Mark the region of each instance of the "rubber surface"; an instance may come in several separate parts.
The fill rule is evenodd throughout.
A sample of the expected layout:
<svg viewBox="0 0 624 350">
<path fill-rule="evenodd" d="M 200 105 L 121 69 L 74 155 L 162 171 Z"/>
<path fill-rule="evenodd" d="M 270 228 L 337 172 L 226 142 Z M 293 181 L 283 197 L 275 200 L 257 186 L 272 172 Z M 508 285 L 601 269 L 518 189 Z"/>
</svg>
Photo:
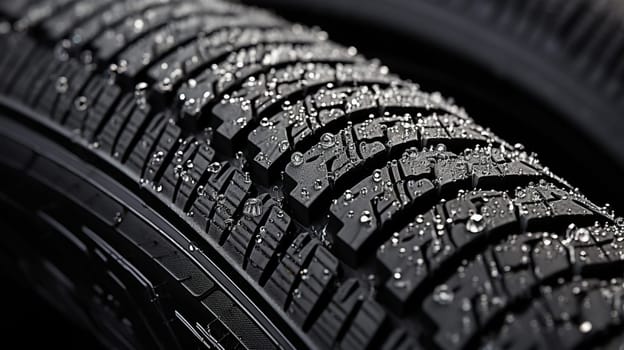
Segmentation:
<svg viewBox="0 0 624 350">
<path fill-rule="evenodd" d="M 226 348 L 304 347 L 361 349 L 500 347 L 523 348 L 582 348 L 616 341 L 623 322 L 621 269 L 624 222 L 607 207 L 598 207 L 524 151 L 522 145 L 510 145 L 473 121 L 464 110 L 437 93 L 422 92 L 417 85 L 394 76 L 382 64 L 328 41 L 325 32 L 287 23 L 259 9 L 207 0 L 154 1 L 45 0 L 19 3 L 3 2 L 0 44 L 0 101 L 5 128 L 1 159 L 5 167 L 28 178 L 68 202 L 53 211 L 61 225 L 79 227 L 65 231 L 89 241 L 123 239 L 107 254 L 136 262 L 136 269 L 145 274 L 158 266 L 168 271 L 175 315 L 196 339 Z M 168 347 L 185 346 L 185 337 L 155 315 L 146 316 L 146 329 L 157 325 L 152 346 Z M 70 209 L 89 212 L 100 229 L 84 229 L 81 218 L 66 217 Z M 202 305 L 195 324 L 176 309 L 196 310 L 193 303 Z M 26 201 L 14 187 L 4 185 L 1 192 L 18 202 Z M 27 204 L 18 204 L 13 210 L 29 212 Z M 53 139 L 60 151 L 38 138 Z M 135 257 L 137 247 L 147 257 Z"/>
<path fill-rule="evenodd" d="M 418 58 L 425 52 L 434 60 L 446 60 L 446 66 L 436 66 L 450 76 L 449 80 L 468 79 L 467 84 L 458 93 L 469 90 L 475 82 L 479 82 L 477 90 L 497 96 L 490 103 L 495 104 L 497 98 L 513 104 L 513 99 L 508 99 L 494 86 L 484 88 L 490 75 L 505 81 L 513 82 L 512 87 L 539 100 L 548 111 L 542 119 L 552 119 L 558 127 L 572 127 L 591 143 L 592 147 L 599 146 L 600 152 L 609 155 L 611 164 L 604 171 L 617 167 L 620 175 L 624 159 L 621 152 L 624 144 L 619 136 L 624 132 L 621 116 L 624 111 L 624 91 L 622 83 L 624 77 L 623 52 L 624 5 L 618 0 L 530 0 L 524 1 L 502 0 L 389 0 L 384 2 L 349 0 L 338 1 L 324 0 L 265 0 L 261 1 L 245 0 L 245 2 L 279 9 L 289 16 L 317 25 L 314 21 L 324 21 L 344 40 L 356 41 L 361 46 L 372 48 L 393 65 L 408 74 L 425 78 L 428 72 L 412 72 L 409 62 L 428 60 Z M 461 71 L 469 69 L 468 61 L 474 62 L 479 74 Z M 344 30 L 339 26 L 348 19 L 356 21 Z M 435 80 L 445 77 L 435 76 L 428 83 L 437 86 Z M 383 41 L 390 44 L 367 44 L 372 41 Z M 534 122 L 537 130 L 543 121 L 538 119 Z M 401 34 L 401 39 L 393 40 L 392 34 Z M 450 83 L 449 88 L 465 82 Z M 440 52 L 432 53 L 437 47 L 444 49 Z M 479 96 L 466 91 L 473 99 Z M 585 162 L 593 160 L 590 155 Z M 517 118 L 522 122 L 523 114 Z M 528 109 L 523 113 L 533 113 Z M 434 47 L 421 47 L 427 44 Z"/>
</svg>

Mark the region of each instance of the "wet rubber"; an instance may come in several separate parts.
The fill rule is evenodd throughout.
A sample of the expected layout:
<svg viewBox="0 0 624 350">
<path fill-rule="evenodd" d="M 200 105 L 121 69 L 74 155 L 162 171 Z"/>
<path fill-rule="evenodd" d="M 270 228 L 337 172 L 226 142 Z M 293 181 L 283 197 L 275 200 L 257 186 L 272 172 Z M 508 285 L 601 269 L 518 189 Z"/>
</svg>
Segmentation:
<svg viewBox="0 0 624 350">
<path fill-rule="evenodd" d="M 211 0 L 44 0 L 0 3 L 0 45 L 0 111 L 2 128 L 0 163 L 7 179 L 0 188 L 0 202 L 5 210 L 48 229 L 48 240 L 69 240 L 68 257 L 94 266 L 103 279 L 83 283 L 91 287 L 105 285 L 120 325 L 116 347 L 187 348 L 192 344 L 233 349 L 304 348 L 380 349 L 437 348 L 580 348 L 617 345 L 624 321 L 622 276 L 624 221 L 607 206 L 597 206 L 517 144 L 512 145 L 475 123 L 464 110 L 439 93 L 423 92 L 416 83 L 399 79 L 379 62 L 362 57 L 355 48 L 333 44 L 321 30 L 288 23 L 262 10 Z M 66 272 L 78 281 L 88 275 Z"/>
</svg>

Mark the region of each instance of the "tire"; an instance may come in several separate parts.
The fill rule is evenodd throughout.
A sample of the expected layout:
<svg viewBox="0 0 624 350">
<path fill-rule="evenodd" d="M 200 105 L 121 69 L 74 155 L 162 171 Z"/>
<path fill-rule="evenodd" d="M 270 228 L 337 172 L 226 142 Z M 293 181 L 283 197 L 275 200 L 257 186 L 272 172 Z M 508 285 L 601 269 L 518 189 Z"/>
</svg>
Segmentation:
<svg viewBox="0 0 624 350">
<path fill-rule="evenodd" d="M 310 25 L 318 25 L 330 33 L 333 40 L 355 46 L 365 55 L 379 58 L 396 73 L 418 82 L 427 91 L 442 91 L 479 118 L 479 122 L 495 130 L 499 136 L 525 143 L 540 154 L 542 160 L 572 183 L 582 185 L 584 193 L 596 201 L 607 202 L 619 208 L 624 207 L 624 188 L 616 187 L 609 193 L 604 192 L 602 184 L 618 182 L 624 175 L 624 144 L 621 136 L 624 132 L 624 122 L 621 117 L 624 113 L 624 38 L 621 34 L 624 23 L 624 8 L 620 0 L 551 0 L 503 1 L 481 0 L 392 0 L 384 1 L 362 0 L 260 0 L 244 0 L 249 3 L 269 6 L 288 19 Z M 553 138 L 550 131 L 557 129 L 557 137 Z M 568 158 L 577 159 L 575 163 L 565 162 Z"/>
<path fill-rule="evenodd" d="M 0 3 L 1 22 L 0 145 L 2 228 L 0 258 L 77 323 L 91 330 L 109 348 L 222 348 L 229 349 L 312 348 L 375 349 L 440 348 L 583 348 L 619 345 L 624 318 L 622 273 L 624 219 L 593 203 L 516 144 L 512 146 L 472 120 L 462 108 L 388 72 L 387 67 L 327 40 L 325 32 L 288 23 L 259 9 L 207 0 L 92 0 L 47 0 Z"/>
</svg>

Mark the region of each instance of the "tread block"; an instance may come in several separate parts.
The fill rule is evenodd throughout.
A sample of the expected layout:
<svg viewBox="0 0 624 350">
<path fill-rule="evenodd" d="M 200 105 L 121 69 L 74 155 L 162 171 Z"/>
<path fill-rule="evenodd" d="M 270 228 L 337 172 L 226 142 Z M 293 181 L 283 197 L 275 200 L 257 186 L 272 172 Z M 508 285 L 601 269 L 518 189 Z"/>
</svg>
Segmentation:
<svg viewBox="0 0 624 350">
<path fill-rule="evenodd" d="M 289 44 L 260 45 L 255 47 L 238 51 L 229 55 L 226 60 L 217 64 L 206 70 L 198 76 L 183 83 L 177 93 L 179 100 L 182 104 L 182 110 L 185 116 L 194 119 L 198 119 L 204 109 L 215 97 L 220 96 L 249 77 L 278 66 L 300 62 L 322 62 L 351 63 L 362 61 L 362 57 L 350 53 L 345 49 L 336 45 L 323 42 L 319 43 L 299 45 Z"/>
<path fill-rule="evenodd" d="M 483 141 L 493 138 L 490 133 L 477 126 L 471 124 L 469 119 L 450 116 L 439 118 L 435 116 L 421 118 L 422 113 L 429 113 L 428 109 L 451 108 L 442 104 L 435 104 L 430 96 L 413 86 L 396 86 L 382 89 L 379 85 L 365 86 L 355 87 L 333 87 L 324 88 L 296 102 L 289 102 L 273 117 L 264 121 L 249 134 L 249 141 L 257 151 L 253 161 L 254 171 L 261 182 L 266 183 L 279 170 L 293 150 L 299 149 L 312 142 L 317 142 L 321 135 L 341 125 L 346 126 L 349 122 L 356 123 L 368 116 L 368 123 L 362 123 L 353 129 L 356 134 L 360 129 L 370 134 L 377 128 L 388 128 L 387 148 L 400 149 L 406 142 L 396 129 L 412 129 L 409 124 L 416 124 L 413 129 L 428 138 L 431 127 L 424 129 L 433 122 L 426 123 L 430 119 L 434 119 L 439 131 L 460 129 L 454 132 L 460 135 L 480 135 L 466 139 L 464 143 Z M 385 73 L 384 67 L 364 65 L 339 65 L 337 69 L 338 81 L 355 81 L 362 83 L 382 82 L 393 77 Z M 398 94 L 402 98 L 390 99 L 384 96 Z M 249 112 L 242 111 L 243 118 L 250 118 Z M 425 139 L 419 143 L 427 145 L 431 143 Z M 390 113 L 394 110 L 404 114 Z M 447 121 L 445 125 L 441 124 L 440 120 Z M 320 68 L 318 72 L 329 71 Z M 409 102 L 409 109 L 404 108 Z M 396 123 L 395 129 L 390 127 Z M 374 120 L 371 116 L 378 116 Z"/>
<path fill-rule="evenodd" d="M 49 85 L 58 83 L 58 79 L 61 75 L 56 74 L 63 71 L 64 63 L 53 58 L 54 57 L 50 54 L 46 57 L 48 63 L 40 75 L 44 79 L 35 79 L 32 85 L 23 97 L 23 101 L 34 108 L 39 102 L 43 93 L 45 92 Z"/>
<path fill-rule="evenodd" d="M 142 135 L 138 135 L 140 139 L 137 145 L 131 151 L 125 164 L 127 166 L 140 177 L 142 176 L 147 163 L 152 155 L 153 150 L 162 134 L 165 129 L 167 123 L 171 123 L 165 114 L 159 113 L 152 117 L 146 129 Z"/>
<path fill-rule="evenodd" d="M 25 30 L 34 27 L 38 25 L 47 18 L 56 14 L 60 10 L 70 4 L 74 0 L 54 0 L 32 1 L 28 0 L 18 5 L 17 4 L 4 7 L 5 11 L 17 19 L 15 27 L 21 30 Z"/>
<path fill-rule="evenodd" d="M 278 266 L 281 255 L 288 247 L 293 238 L 294 233 L 292 231 L 293 223 L 289 215 L 281 208 L 273 207 L 270 213 L 264 230 L 260 229 L 256 238 L 256 243 L 249 255 L 246 271 L 254 280 L 258 281 L 261 285 L 265 283 L 268 278 L 272 273 L 274 268 Z"/>
<path fill-rule="evenodd" d="M 412 121 L 411 116 L 407 114 L 402 116 L 382 117 L 373 118 L 342 130 L 336 134 L 326 133 L 320 136 L 320 141 L 303 155 L 296 155 L 286 167 L 287 181 L 296 185 L 290 193 L 295 211 L 303 222 L 308 222 L 312 219 L 309 214 L 313 207 L 320 205 L 330 189 L 339 192 L 343 191 L 344 184 L 351 173 L 365 170 L 380 159 L 397 156 L 406 149 L 414 147 L 421 147 L 427 152 L 424 144 L 428 143 L 428 139 L 422 137 L 418 125 Z M 447 192 L 462 186 L 452 183 L 456 181 L 464 182 L 472 180 L 468 173 L 473 173 L 474 180 L 478 185 L 502 179 L 503 174 L 512 177 L 516 175 L 530 176 L 539 174 L 530 164 L 512 162 L 503 169 L 504 158 L 497 149 L 485 149 L 477 148 L 473 154 L 460 154 L 455 161 L 436 160 L 435 172 L 441 187 Z M 487 141 L 481 133 L 479 138 L 465 139 L 460 149 L 464 149 L 473 141 L 477 146 Z M 436 149 L 443 151 L 447 149 L 446 144 L 439 144 Z M 466 123 L 466 130 L 470 130 L 471 123 Z M 465 162 L 458 158 L 467 158 Z M 482 158 L 492 158 L 487 161 Z M 485 164 L 478 164 L 483 160 Z M 407 157 L 404 152 L 403 158 Z"/>
<path fill-rule="evenodd" d="M 308 265 L 299 273 L 301 274 L 300 281 L 293 292 L 294 297 L 287 309 L 293 320 L 305 329 L 314 320 L 311 318 L 316 311 L 320 311 L 322 300 L 331 296 L 330 294 L 337 279 L 339 262 L 337 258 L 330 253 L 325 247 L 321 246 L 314 251 L 314 256 Z"/>
<path fill-rule="evenodd" d="M 271 215 L 273 208 L 277 204 L 268 194 L 264 194 L 252 199 L 260 203 L 250 203 L 246 202 L 245 205 L 250 207 L 233 227 L 229 235 L 223 245 L 223 247 L 230 257 L 235 260 L 237 264 L 245 269 L 248 262 L 249 255 L 256 244 L 263 244 L 263 239 L 259 232 L 266 231 L 266 227 L 267 221 L 272 220 Z M 250 208 L 253 204 L 254 208 Z"/>
<path fill-rule="evenodd" d="M 240 201 L 241 187 L 245 186 L 240 184 L 245 182 L 244 177 L 235 167 L 218 163 L 213 163 L 205 170 L 209 175 L 205 183 L 200 184 L 198 195 L 193 202 L 187 215 L 191 217 L 193 221 L 203 229 L 200 233 L 220 244 L 221 234 L 225 234 L 225 232 L 217 232 L 214 228 L 211 232 L 211 226 L 216 223 L 221 227 L 228 226 L 228 230 L 235 220 L 230 217 L 223 218 L 224 212 L 233 211 L 232 207 Z M 219 218 L 214 217 L 217 210 L 219 213 Z"/>
<path fill-rule="evenodd" d="M 449 349 L 463 348 L 474 334 L 478 331 L 478 325 L 483 312 L 489 315 L 493 312 L 500 309 L 505 302 L 502 286 L 498 283 L 491 281 L 489 268 L 483 256 L 480 256 L 462 269 L 462 273 L 453 276 L 444 284 L 437 286 L 432 295 L 426 298 L 423 304 L 423 310 L 441 329 L 434 338 L 438 346 Z"/>
<path fill-rule="evenodd" d="M 363 83 L 370 84 L 390 84 L 391 80 L 396 77 L 388 74 L 387 69 L 376 64 L 339 64 L 335 65 L 310 63 L 306 64 L 299 63 L 247 78 L 240 89 L 229 94 L 229 98 L 223 100 L 213 108 L 212 112 L 219 120 L 220 125 L 216 130 L 215 140 L 224 151 L 232 154 L 234 145 L 242 141 L 246 131 L 253 125 L 257 125 L 262 117 L 268 111 L 278 110 L 285 111 L 291 110 L 292 106 L 290 102 L 285 102 L 303 95 L 307 91 L 327 84 L 348 85 Z M 267 119 L 262 125 L 268 129 L 273 129 Z"/>
<path fill-rule="evenodd" d="M 238 27 L 256 27 L 260 28 L 277 26 L 283 22 L 263 12 L 249 14 L 244 14 L 233 17 L 216 14 L 208 14 L 201 16 L 185 17 L 145 36 L 119 53 L 119 63 L 123 63 L 124 69 L 123 74 L 133 78 L 146 69 L 153 73 L 148 75 L 158 82 L 155 73 L 162 74 L 171 69 L 180 69 L 179 64 L 184 63 L 183 54 L 198 54 L 202 53 L 201 49 L 215 50 L 217 46 L 224 44 L 217 40 L 229 39 L 229 47 L 237 47 L 235 40 L 242 30 Z M 255 37 L 246 39 L 257 41 L 264 38 L 257 33 L 264 33 L 258 29 L 254 29 Z M 171 67 L 167 64 L 173 57 L 176 64 Z M 245 28 L 243 35 L 249 35 L 250 29 Z M 160 60 L 162 64 L 149 68 Z M 200 60 L 198 55 L 195 60 Z"/>
<path fill-rule="evenodd" d="M 113 157 L 123 161 L 127 158 L 128 153 L 132 151 L 133 144 L 138 141 L 142 134 L 141 130 L 148 121 L 151 116 L 151 107 L 143 106 L 139 104 L 128 117 L 125 127 L 121 131 L 117 138 L 117 143 L 113 149 L 112 152 Z"/>
<path fill-rule="evenodd" d="M 91 142 L 98 142 L 97 138 L 104 127 L 107 120 L 121 95 L 121 89 L 114 85 L 109 85 L 107 81 L 102 78 L 96 77 L 90 80 L 85 90 L 89 92 L 84 95 L 84 103 L 83 107 L 77 107 L 78 104 L 71 109 L 66 118 L 66 124 L 75 130 L 82 131 L 83 136 Z"/>
<path fill-rule="evenodd" d="M 59 98 L 68 92 L 63 89 L 57 88 L 57 82 L 64 80 L 70 80 L 74 75 L 78 74 L 77 70 L 81 69 L 82 65 L 73 60 L 71 60 L 58 66 L 59 69 L 51 76 L 49 76 L 49 80 L 42 86 L 42 90 L 38 95 L 36 100 L 33 100 L 33 104 L 36 109 L 51 116 L 53 115 Z M 73 84 L 73 90 L 75 94 L 79 88 L 76 88 Z M 64 98 L 65 102 L 71 98 Z M 68 85 L 68 87 L 72 87 L 72 85 Z"/>
<path fill-rule="evenodd" d="M 418 349 L 422 346 L 418 344 L 416 340 L 409 336 L 405 329 L 400 329 L 392 332 L 383 344 L 382 350 L 405 350 Z"/>
<path fill-rule="evenodd" d="M 532 185 L 525 189 L 519 189 L 516 193 L 516 203 L 523 218 L 523 225 L 543 225 L 552 224 L 561 226 L 566 224 L 573 220 L 578 224 L 583 225 L 593 224 L 597 217 L 607 218 L 602 209 L 588 201 L 585 197 L 580 194 L 562 189 L 551 183 L 541 182 L 540 184 Z"/>
<path fill-rule="evenodd" d="M 134 102 L 134 97 L 130 95 L 124 95 L 121 99 L 109 118 L 105 122 L 101 131 L 96 138 L 100 148 L 116 158 L 120 158 L 120 154 L 114 151 L 117 145 L 118 139 L 120 135 L 125 129 L 127 121 L 136 109 L 136 105 Z"/>
<path fill-rule="evenodd" d="M 362 349 L 371 349 L 371 342 L 375 339 L 384 323 L 386 315 L 381 306 L 374 301 L 368 299 L 368 292 L 354 279 L 347 279 L 338 289 L 329 303 L 309 332 L 309 333 L 321 348 Z"/>
<path fill-rule="evenodd" d="M 8 79 L 3 79 L 0 83 L 0 90 L 6 91 L 6 93 L 16 97 L 21 100 L 24 100 L 28 95 L 32 93 L 30 90 L 35 81 L 41 77 L 39 73 L 45 70 L 50 63 L 51 57 L 49 50 L 36 46 L 33 51 L 29 53 L 29 58 L 22 67 L 16 68 L 17 67 L 7 68 L 16 71 L 20 70 L 21 72 L 20 77 L 12 81 Z M 2 64 L 0 62 L 0 71 L 3 77 L 7 77 L 6 69 L 2 68 Z"/>
<path fill-rule="evenodd" d="M 206 188 L 201 186 L 202 178 L 210 174 L 215 166 L 213 161 L 215 154 L 214 150 L 206 143 L 201 143 L 196 140 L 196 151 L 192 159 L 188 158 L 182 166 L 182 169 L 178 171 L 177 176 L 181 179 L 176 196 L 175 204 L 179 207 L 185 209 L 189 207 L 191 201 L 199 195 L 202 195 Z"/>
<path fill-rule="evenodd" d="M 520 198 L 510 198 L 507 192 L 495 191 L 473 191 L 461 194 L 455 199 L 444 202 L 409 223 L 401 230 L 396 232 L 378 249 L 377 259 L 391 277 L 386 282 L 384 287 L 395 309 L 403 310 L 417 294 L 420 288 L 427 287 L 431 276 L 437 275 L 440 269 L 446 269 L 462 260 L 466 252 L 477 246 L 483 246 L 488 241 L 501 239 L 504 235 L 539 229 L 540 225 L 523 226 L 526 213 L 516 210 L 519 201 L 527 200 L 526 192 L 531 193 L 536 185 L 531 185 L 515 190 L 520 194 Z M 542 251 L 551 251 L 554 256 L 560 257 L 564 260 L 550 260 L 542 264 L 537 261 L 533 262 L 546 267 L 547 271 L 535 270 L 536 276 L 551 276 L 568 269 L 566 254 L 573 254 L 578 257 L 579 267 L 583 264 L 591 265 L 610 262 L 605 253 L 596 247 L 582 247 L 582 253 L 577 252 L 576 243 L 569 248 L 553 243 L 541 248 Z M 506 250 L 501 258 L 510 269 L 521 264 L 523 254 L 517 250 Z M 544 190 L 548 189 L 566 197 L 566 201 L 573 203 L 573 194 L 547 184 L 537 186 Z M 582 235 L 586 242 L 591 242 L 590 230 L 573 227 L 568 235 L 572 237 Z M 552 214 L 551 220 L 569 221 L 570 211 Z M 595 220 L 601 213 L 588 211 L 586 221 Z M 609 231 L 599 225 L 596 229 Z M 539 255 L 536 259 L 541 259 L 543 255 Z"/>
<path fill-rule="evenodd" d="M 115 0 L 85 0 L 72 3 L 71 5 L 66 7 L 60 12 L 45 19 L 41 24 L 42 29 L 53 41 L 58 41 L 64 38 L 79 24 L 99 12 L 115 3 Z"/>
<path fill-rule="evenodd" d="M 61 77 L 59 79 L 67 79 L 67 89 L 60 89 L 61 85 L 59 80 L 55 84 L 50 87 L 57 92 L 57 98 L 54 108 L 50 113 L 51 117 L 60 123 L 64 123 L 67 113 L 72 109 L 82 113 L 87 110 L 97 96 L 98 90 L 86 91 L 83 92 L 83 88 L 90 78 L 92 74 L 91 69 L 79 62 L 74 60 L 69 60 L 70 69 L 67 76 Z"/>
<path fill-rule="evenodd" d="M 243 17 L 244 23 L 239 23 L 238 17 L 231 19 L 229 28 L 216 31 L 222 24 L 218 21 L 206 28 L 205 32 L 214 31 L 205 36 L 201 36 L 195 41 L 181 47 L 162 59 L 148 70 L 147 74 L 152 80 L 157 82 L 156 89 L 162 92 L 168 92 L 174 87 L 180 86 L 188 75 L 194 75 L 214 63 L 226 60 L 228 56 L 240 50 L 268 44 L 291 43 L 310 43 L 320 36 L 318 32 L 296 26 L 288 27 L 278 20 L 271 18 L 268 22 L 264 16 L 259 18 L 252 17 Z M 280 27 L 274 28 L 277 24 Z"/>
<path fill-rule="evenodd" d="M 200 146 L 200 142 L 191 136 L 183 140 L 179 145 L 165 169 L 159 181 L 154 182 L 154 184 L 160 194 L 166 197 L 170 201 L 175 203 L 179 187 L 185 182 L 192 186 L 194 185 L 195 178 L 189 175 L 189 171 L 193 171 L 194 165 L 193 160 Z"/>
<path fill-rule="evenodd" d="M 279 264 L 265 285 L 265 289 L 282 308 L 286 310 L 295 296 L 295 290 L 303 276 L 307 274 L 307 266 L 314 257 L 317 249 L 322 244 L 309 233 L 303 233 L 295 238 L 293 242 L 286 251 Z"/>
<path fill-rule="evenodd" d="M 132 1 L 118 1 L 108 8 L 93 17 L 73 28 L 66 38 L 72 38 L 71 45 L 68 49 L 73 52 L 78 52 L 86 47 L 94 45 L 94 41 L 109 29 L 112 34 L 112 29 L 123 22 L 134 25 L 133 21 L 141 19 L 141 13 L 145 13 L 148 10 L 155 10 L 163 6 L 168 6 L 179 1 L 146 0 L 136 0 Z M 142 28 L 139 21 L 137 21 L 137 26 Z"/>
<path fill-rule="evenodd" d="M 230 232 L 237 219 L 242 213 L 243 208 L 249 196 L 251 187 L 251 182 L 239 171 L 235 171 L 227 187 L 222 199 L 218 200 L 208 231 L 208 235 L 212 237 L 218 242 L 222 244 Z"/>
<path fill-rule="evenodd" d="M 24 0 L 26 1 L 12 2 L 2 2 L 0 5 L 0 14 L 12 18 L 17 18 L 23 16 L 28 8 L 33 5 L 34 0 Z"/>
<path fill-rule="evenodd" d="M 398 160 L 391 161 L 385 168 L 375 170 L 373 174 L 345 192 L 343 196 L 332 203 L 330 210 L 339 228 L 336 234 L 336 248 L 352 263 L 357 262 L 357 254 L 373 243 L 372 238 L 380 228 L 393 222 L 393 217 L 399 217 L 409 209 L 420 204 L 424 205 L 440 193 L 452 193 L 461 187 L 479 186 L 479 181 L 499 174 L 515 176 L 523 176 L 528 179 L 538 179 L 545 176 L 537 163 L 531 164 L 512 155 L 504 155 L 496 149 L 478 147 L 473 150 L 469 149 L 458 155 L 440 149 L 423 151 L 409 150 Z M 301 200 L 296 188 L 290 194 L 298 196 L 297 201 Z M 519 162 L 523 166 L 508 166 Z M 475 176 L 475 171 L 479 172 L 480 176 Z"/>
<path fill-rule="evenodd" d="M 516 318 L 510 313 L 516 303 L 532 299 L 540 303 L 540 299 L 534 299 L 530 296 L 536 292 L 549 296 L 552 283 L 574 276 L 574 271 L 591 271 L 597 269 L 612 269 L 622 265 L 622 259 L 612 260 L 605 254 L 596 254 L 592 258 L 582 261 L 589 247 L 594 246 L 593 236 L 603 236 L 601 228 L 573 228 L 567 235 L 559 235 L 552 233 L 528 233 L 510 236 L 494 247 L 489 249 L 482 255 L 460 267 L 461 274 L 452 275 L 445 283 L 438 285 L 424 303 L 424 310 L 440 328 L 434 339 L 440 347 L 459 348 L 468 342 L 478 341 L 474 336 L 491 326 L 502 316 L 509 315 L 506 319 L 518 322 L 525 318 L 545 317 L 551 309 L 556 313 L 557 308 L 552 305 L 539 312 L 523 312 Z M 565 304 L 566 313 L 575 314 L 568 300 L 554 295 L 550 301 L 557 301 L 559 310 Z M 532 324 L 541 324 L 552 330 L 553 322 L 543 323 L 547 318 Z M 550 339 L 542 334 L 534 339 L 541 341 Z M 503 329 L 502 336 L 516 336 Z M 572 333 L 569 340 L 573 343 L 580 339 L 574 338 Z M 580 254 L 570 254 L 578 249 L 585 252 Z M 597 320 L 595 325 L 600 325 L 605 320 Z M 448 320 L 458 320 L 452 325 Z M 508 323 L 502 328 L 510 328 Z M 597 304 L 596 311 L 602 306 Z"/>
<path fill-rule="evenodd" d="M 510 346 L 517 344 L 522 344 L 527 347 L 542 348 L 557 346 L 564 348 L 575 348 L 582 347 L 587 341 L 598 334 L 608 334 L 609 330 L 622 325 L 623 321 L 622 311 L 618 309 L 614 310 L 613 305 L 621 302 L 622 294 L 622 278 L 615 278 L 610 281 L 593 279 L 589 279 L 581 282 L 566 282 L 558 285 L 545 287 L 540 290 L 540 296 L 531 302 L 528 310 L 512 322 L 511 318 L 505 322 L 499 334 L 490 334 L 481 342 L 495 347 Z"/>
<path fill-rule="evenodd" d="M 168 160 L 173 158 L 178 146 L 182 142 L 179 140 L 181 133 L 181 129 L 175 124 L 168 122 L 164 122 L 163 128 L 155 142 L 152 146 L 152 153 L 148 155 L 148 159 L 143 159 L 144 163 L 143 164 L 141 179 L 145 184 L 152 183 L 156 191 L 158 192 L 160 177 L 168 165 Z"/>
<path fill-rule="evenodd" d="M 167 3 L 162 6 L 152 8 L 120 23 L 113 28 L 109 28 L 96 38 L 92 44 L 96 52 L 96 57 L 105 62 L 109 62 L 116 55 L 126 47 L 140 38 L 145 36 L 168 23 L 195 16 L 202 17 L 208 14 L 221 15 L 229 13 L 228 8 L 224 2 L 180 2 L 174 3 Z"/>
</svg>

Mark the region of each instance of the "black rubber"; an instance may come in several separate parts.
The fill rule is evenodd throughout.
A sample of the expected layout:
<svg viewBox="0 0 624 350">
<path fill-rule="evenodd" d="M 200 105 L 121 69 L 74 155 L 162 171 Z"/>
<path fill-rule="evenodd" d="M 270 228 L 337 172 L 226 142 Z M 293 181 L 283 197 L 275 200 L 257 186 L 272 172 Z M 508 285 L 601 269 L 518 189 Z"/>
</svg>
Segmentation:
<svg viewBox="0 0 624 350">
<path fill-rule="evenodd" d="M 249 3 L 269 7 L 290 20 L 314 26 L 320 26 L 329 33 L 333 41 L 354 46 L 366 56 L 377 57 L 403 78 L 417 81 L 426 91 L 442 91 L 479 118 L 479 123 L 493 129 L 501 137 L 526 144 L 529 150 L 538 151 L 542 160 L 556 173 L 562 174 L 595 201 L 611 203 L 615 208 L 624 208 L 624 187 L 612 185 L 609 192 L 604 191 L 604 183 L 618 183 L 624 176 L 624 143 L 620 135 L 624 134 L 624 124 L 621 117 L 624 113 L 623 65 L 624 59 L 624 14 L 621 0 L 340 0 L 243 0 Z M 557 130 L 556 137 L 552 137 L 552 130 Z"/>
<path fill-rule="evenodd" d="M 290 24 L 258 9 L 209 0 L 43 0 L 0 3 L 0 51 L 0 164 L 4 178 L 0 185 L 1 224 L 17 234 L 1 240 L 3 261 L 14 262 L 27 274 L 49 276 L 32 280 L 59 299 L 91 305 L 83 318 L 111 348 L 185 348 L 203 346 L 230 349 L 309 348 L 378 349 L 429 348 L 582 348 L 618 345 L 624 320 L 622 275 L 624 222 L 607 207 L 596 206 L 517 144 L 513 146 L 473 122 L 466 112 L 437 93 L 430 94 L 388 72 L 387 67 L 327 40 L 325 32 Z"/>
</svg>

